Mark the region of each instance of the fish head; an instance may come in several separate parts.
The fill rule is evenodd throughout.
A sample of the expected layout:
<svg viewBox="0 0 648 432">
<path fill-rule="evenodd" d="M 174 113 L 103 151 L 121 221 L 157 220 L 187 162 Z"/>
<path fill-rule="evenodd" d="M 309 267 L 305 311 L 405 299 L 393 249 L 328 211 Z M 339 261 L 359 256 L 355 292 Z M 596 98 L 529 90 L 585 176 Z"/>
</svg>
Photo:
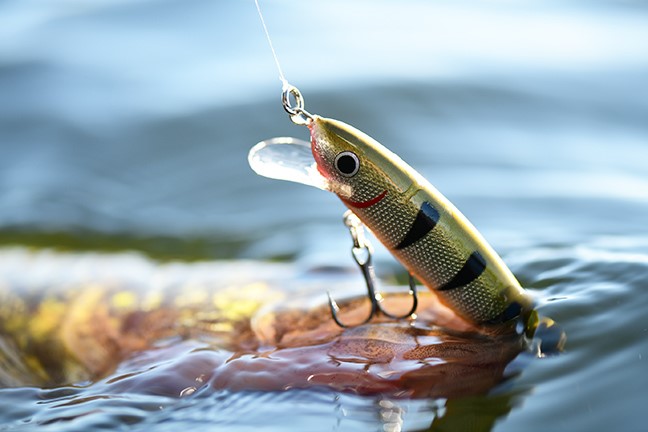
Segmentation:
<svg viewBox="0 0 648 432">
<path fill-rule="evenodd" d="M 412 181 L 400 167 L 405 162 L 368 135 L 342 122 L 314 115 L 308 126 L 311 134 L 311 148 L 318 172 L 327 180 L 329 190 L 337 194 L 347 206 L 354 208 L 366 208 L 378 203 L 391 191 L 402 192 L 410 186 Z"/>
<path fill-rule="evenodd" d="M 251 149 L 248 158 L 251 168 L 258 174 L 266 177 L 304 184 L 336 193 L 348 207 L 354 209 L 370 207 L 389 195 L 406 191 L 412 184 L 412 176 L 406 173 L 412 172 L 398 156 L 364 133 L 342 122 L 314 115 L 309 119 L 310 143 L 296 138 L 280 137 L 261 141 Z"/>
</svg>

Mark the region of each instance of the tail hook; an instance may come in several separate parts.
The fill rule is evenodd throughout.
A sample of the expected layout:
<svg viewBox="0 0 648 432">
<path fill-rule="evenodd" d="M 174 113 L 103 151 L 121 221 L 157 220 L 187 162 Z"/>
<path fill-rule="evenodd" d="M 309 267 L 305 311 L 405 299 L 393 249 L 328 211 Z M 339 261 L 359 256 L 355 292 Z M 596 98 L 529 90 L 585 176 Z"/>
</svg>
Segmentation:
<svg viewBox="0 0 648 432">
<path fill-rule="evenodd" d="M 385 310 L 382 306 L 383 296 L 375 290 L 375 275 L 372 260 L 373 248 L 364 235 L 364 226 L 357 216 L 348 210 L 344 215 L 344 221 L 352 236 L 354 244 L 352 250 L 353 256 L 361 271 L 366 283 L 367 289 L 367 295 L 370 301 L 371 307 L 370 313 L 366 319 L 357 325 L 361 325 L 370 321 L 373 317 L 381 314 L 395 320 L 404 319 L 413 315 L 417 308 L 418 304 L 417 287 L 413 276 L 409 273 L 409 293 L 412 297 L 412 305 L 409 311 L 402 315 L 394 315 Z M 340 309 L 337 303 L 328 291 L 328 300 L 331 313 L 333 319 L 337 325 L 343 328 L 348 328 L 349 326 L 340 321 L 338 314 Z"/>
</svg>

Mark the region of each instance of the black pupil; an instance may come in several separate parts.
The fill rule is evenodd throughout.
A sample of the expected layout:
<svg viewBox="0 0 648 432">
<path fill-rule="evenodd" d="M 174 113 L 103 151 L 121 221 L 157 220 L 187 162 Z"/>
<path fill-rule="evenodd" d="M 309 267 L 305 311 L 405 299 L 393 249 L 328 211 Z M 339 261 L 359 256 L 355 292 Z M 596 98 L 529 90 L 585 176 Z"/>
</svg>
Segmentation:
<svg viewBox="0 0 648 432">
<path fill-rule="evenodd" d="M 343 155 L 338 158 L 337 163 L 337 167 L 340 172 L 344 174 L 350 175 L 355 171 L 356 167 L 356 160 L 352 156 L 348 155 Z"/>
</svg>

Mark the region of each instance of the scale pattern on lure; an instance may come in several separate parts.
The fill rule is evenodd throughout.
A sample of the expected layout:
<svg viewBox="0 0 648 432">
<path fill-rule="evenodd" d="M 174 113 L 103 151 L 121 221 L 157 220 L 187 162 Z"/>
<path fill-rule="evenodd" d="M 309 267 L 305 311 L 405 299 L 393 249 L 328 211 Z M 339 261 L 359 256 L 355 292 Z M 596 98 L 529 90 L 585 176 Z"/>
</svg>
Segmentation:
<svg viewBox="0 0 648 432">
<path fill-rule="evenodd" d="M 328 180 L 330 187 L 405 267 L 425 285 L 434 291 L 448 306 L 473 323 L 497 323 L 506 321 L 519 315 L 523 308 L 531 307 L 531 302 L 515 278 L 496 253 L 463 215 L 427 181 L 397 156 L 376 141 L 353 127 L 336 120 L 313 116 L 308 125 L 311 132 L 311 147 L 320 173 Z"/>
<path fill-rule="evenodd" d="M 261 142 L 251 150 L 249 159 L 252 167 L 257 173 L 268 177 L 300 182 L 331 191 L 337 194 L 345 205 L 358 217 L 404 266 L 414 276 L 438 295 L 441 301 L 473 324 L 495 324 L 505 322 L 532 310 L 532 301 L 498 255 L 465 217 L 435 188 L 417 172 L 400 158 L 368 135 L 342 122 L 310 114 L 303 109 L 303 100 L 297 88 L 289 87 L 284 90 L 283 102 L 293 121 L 310 129 L 311 144 L 290 137 Z M 291 95 L 295 100 L 295 106 L 291 105 Z"/>
</svg>

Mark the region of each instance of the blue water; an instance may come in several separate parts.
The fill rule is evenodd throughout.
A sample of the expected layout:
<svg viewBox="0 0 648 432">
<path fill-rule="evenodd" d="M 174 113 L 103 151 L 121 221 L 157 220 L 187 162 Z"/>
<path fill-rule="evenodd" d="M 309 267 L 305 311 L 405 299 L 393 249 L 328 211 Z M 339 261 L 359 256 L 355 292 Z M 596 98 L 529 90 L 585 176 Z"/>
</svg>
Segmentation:
<svg viewBox="0 0 648 432">
<path fill-rule="evenodd" d="M 644 2 L 572 1 L 535 2 L 469 1 L 432 3 L 410 0 L 403 2 L 261 2 L 287 79 L 302 90 L 308 111 L 342 120 L 370 134 L 414 166 L 458 207 L 490 241 L 523 284 L 541 299 L 541 312 L 561 322 L 569 337 L 565 354 L 529 363 L 520 374 L 490 395 L 456 400 L 418 400 L 390 401 L 329 392 L 237 393 L 200 391 L 182 400 L 135 394 L 116 395 L 75 405 L 81 413 L 100 407 L 105 415 L 88 415 L 63 423 L 47 423 L 53 417 L 79 414 L 71 409 L 50 410 L 64 395 L 33 388 L 0 389 L 0 430 L 50 424 L 51 430 L 108 427 L 161 430 L 194 427 L 244 431 L 267 425 L 280 430 L 362 430 L 383 427 L 385 418 L 399 418 L 402 430 L 461 430 L 470 419 L 489 418 L 479 430 L 643 431 L 648 382 L 648 331 L 646 281 L 648 273 L 648 49 L 648 10 Z M 144 2 L 7 0 L 0 7 L 0 241 L 7 247 L 136 250 L 146 255 L 168 259 L 286 260 L 299 269 L 321 266 L 349 266 L 348 235 L 341 224 L 342 204 L 330 193 L 255 176 L 246 164 L 247 150 L 258 141 L 283 134 L 305 138 L 307 132 L 291 124 L 279 104 L 280 83 L 252 2 L 153 0 Z M 385 250 L 378 249 L 378 269 L 387 276 L 397 270 Z M 28 267 L 6 269 L 0 282 L 33 270 Z M 103 394 L 100 384 L 74 397 Z M 45 270 L 46 275 L 66 274 L 64 267 Z"/>
</svg>

